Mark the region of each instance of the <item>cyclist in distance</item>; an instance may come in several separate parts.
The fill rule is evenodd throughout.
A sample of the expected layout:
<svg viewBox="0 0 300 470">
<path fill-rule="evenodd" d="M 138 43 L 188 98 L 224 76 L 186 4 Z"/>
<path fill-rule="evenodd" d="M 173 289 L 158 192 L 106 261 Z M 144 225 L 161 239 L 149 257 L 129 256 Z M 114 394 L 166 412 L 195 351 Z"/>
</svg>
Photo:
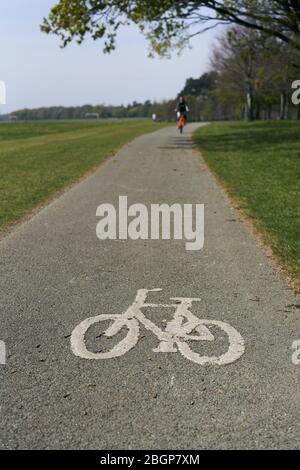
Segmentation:
<svg viewBox="0 0 300 470">
<path fill-rule="evenodd" d="M 187 114 L 189 111 L 188 105 L 187 104 L 183 96 L 181 94 L 179 97 L 175 111 L 178 113 L 178 117 L 183 116 L 186 122 Z"/>
<path fill-rule="evenodd" d="M 183 96 L 181 94 L 179 97 L 175 111 L 177 112 L 177 116 L 178 120 L 177 122 L 177 126 L 180 130 L 181 134 L 183 130 L 184 125 L 185 127 L 187 116 L 188 111 L 189 113 L 189 109 L 187 104 Z"/>
</svg>

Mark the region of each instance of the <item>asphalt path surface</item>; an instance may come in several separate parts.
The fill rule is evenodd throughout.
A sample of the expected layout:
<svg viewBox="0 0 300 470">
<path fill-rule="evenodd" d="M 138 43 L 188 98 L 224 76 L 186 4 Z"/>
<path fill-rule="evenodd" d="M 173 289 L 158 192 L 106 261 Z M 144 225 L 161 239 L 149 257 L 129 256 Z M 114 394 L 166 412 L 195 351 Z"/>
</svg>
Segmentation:
<svg viewBox="0 0 300 470">
<path fill-rule="evenodd" d="M 292 343 L 300 338 L 298 299 L 279 276 L 256 239 L 241 222 L 193 147 L 190 135 L 197 125 L 189 125 L 181 137 L 173 127 L 140 137 L 124 147 L 118 154 L 99 167 L 97 171 L 47 206 L 28 221 L 18 226 L 0 242 L 0 308 L 1 316 L 0 339 L 6 342 L 7 365 L 1 365 L 0 442 L 1 449 L 176 449 L 299 448 L 299 367 L 292 363 Z M 119 195 L 128 196 L 128 204 L 205 204 L 205 242 L 202 251 L 187 251 L 182 240 L 99 240 L 96 235 L 96 208 L 103 203 L 118 205 Z M 110 338 L 102 335 L 116 317 L 102 317 L 104 321 L 93 323 L 85 335 L 86 350 L 94 353 L 96 358 L 87 360 L 71 350 L 71 334 L 80 323 L 89 317 L 124 313 L 133 302 L 139 289 L 163 289 L 150 293 L 148 299 L 151 303 L 170 304 L 173 297 L 202 298 L 189 309 L 197 318 L 207 320 L 206 328 L 214 338 L 210 341 L 185 340 L 197 357 L 208 357 L 206 364 L 198 363 L 183 354 L 174 342 L 174 352 L 153 352 L 161 343 L 156 334 L 137 320 L 131 320 Z M 221 358 L 229 349 L 231 337 L 219 326 L 208 321 L 221 322 L 233 328 L 243 340 L 243 352 L 227 364 L 219 364 L 208 358 Z M 143 308 L 143 314 L 163 331 L 174 316 L 175 308 Z M 124 354 L 111 358 L 102 358 L 124 340 Z"/>
</svg>

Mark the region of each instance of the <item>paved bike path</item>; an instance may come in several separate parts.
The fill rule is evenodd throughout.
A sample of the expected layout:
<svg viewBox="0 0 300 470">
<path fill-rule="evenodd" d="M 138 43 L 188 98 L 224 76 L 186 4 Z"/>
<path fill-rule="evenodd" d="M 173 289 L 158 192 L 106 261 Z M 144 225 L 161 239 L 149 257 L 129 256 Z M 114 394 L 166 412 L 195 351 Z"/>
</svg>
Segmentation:
<svg viewBox="0 0 300 470">
<path fill-rule="evenodd" d="M 1 366 L 0 448 L 162 449 L 241 448 L 299 448 L 299 366 L 291 364 L 292 342 L 299 339 L 299 301 L 278 276 L 255 239 L 238 220 L 238 216 L 229 206 L 220 190 L 192 147 L 189 135 L 197 126 L 190 124 L 182 137 L 174 129 L 168 128 L 139 138 L 129 144 L 88 178 L 56 200 L 0 242 L 0 308 L 1 316 L 0 339 L 6 342 L 8 355 L 6 366 Z M 162 288 L 148 299 L 154 302 L 168 304 L 171 297 L 200 297 L 203 301 L 193 304 L 192 313 L 200 318 L 227 322 L 241 334 L 245 342 L 245 354 L 235 362 L 224 366 L 195 364 L 179 353 L 153 353 L 159 342 L 155 335 L 141 326 L 138 344 L 124 356 L 100 361 L 81 359 L 73 354 L 70 347 L 70 336 L 75 327 L 86 318 L 102 314 L 121 314 L 132 304 L 138 289 Z M 117 205 L 119 195 L 128 195 L 128 203 L 205 203 L 205 245 L 201 252 L 187 252 L 182 241 L 99 241 L 96 236 L 96 209 L 103 201 Z M 216 341 L 196 343 L 202 355 L 219 355 L 226 351 L 229 342 L 217 329 L 212 329 Z M 99 324 L 87 334 L 87 346 L 92 350 L 109 347 L 126 337 L 124 331 L 112 339 L 103 339 Z M 163 329 L 174 312 L 164 308 L 144 311 L 145 315 Z"/>
</svg>

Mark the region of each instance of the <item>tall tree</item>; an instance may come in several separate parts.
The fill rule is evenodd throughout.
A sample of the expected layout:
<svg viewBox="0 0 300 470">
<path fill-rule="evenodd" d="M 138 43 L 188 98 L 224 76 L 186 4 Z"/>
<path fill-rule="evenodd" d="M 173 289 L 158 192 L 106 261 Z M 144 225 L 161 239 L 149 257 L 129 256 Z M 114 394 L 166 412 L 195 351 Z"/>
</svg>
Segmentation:
<svg viewBox="0 0 300 470">
<path fill-rule="evenodd" d="M 208 96 L 213 89 L 215 85 L 216 77 L 216 73 L 213 71 L 204 73 L 199 79 L 189 78 L 187 79 L 184 87 L 180 94 L 185 95 L 196 96 L 194 97 Z"/>
<path fill-rule="evenodd" d="M 190 38 L 220 23 L 233 23 L 272 35 L 300 49 L 300 0 L 155 0 L 59 0 L 42 24 L 42 31 L 56 34 L 61 37 L 63 47 L 74 39 L 81 43 L 87 35 L 95 39 L 104 38 L 104 50 L 108 52 L 115 48 L 117 32 L 119 28 L 132 22 L 138 25 L 141 31 L 148 37 L 152 50 L 162 55 L 168 53 L 172 47 L 184 47 Z"/>
<path fill-rule="evenodd" d="M 221 92 L 219 96 L 223 94 L 231 99 L 236 94 L 244 99 L 244 115 L 246 120 L 254 120 L 254 101 L 256 92 L 257 76 L 257 66 L 258 48 L 260 41 L 260 33 L 254 30 L 250 30 L 239 27 L 234 27 L 221 38 L 218 45 L 214 51 L 212 62 L 214 69 L 218 71 L 219 77 L 219 90 L 221 87 Z"/>
<path fill-rule="evenodd" d="M 240 27 L 233 27 L 221 37 L 213 52 L 212 61 L 212 67 L 218 73 L 216 93 L 220 101 L 229 102 L 244 102 L 244 115 L 247 120 L 252 120 L 260 117 L 261 106 L 268 107 L 268 117 L 271 118 L 272 112 L 272 105 L 280 103 L 279 118 L 283 119 L 287 118 L 289 97 L 291 93 L 291 83 L 297 76 L 293 63 L 299 62 L 299 54 L 287 44 L 281 42 L 276 39 L 258 31 Z"/>
</svg>

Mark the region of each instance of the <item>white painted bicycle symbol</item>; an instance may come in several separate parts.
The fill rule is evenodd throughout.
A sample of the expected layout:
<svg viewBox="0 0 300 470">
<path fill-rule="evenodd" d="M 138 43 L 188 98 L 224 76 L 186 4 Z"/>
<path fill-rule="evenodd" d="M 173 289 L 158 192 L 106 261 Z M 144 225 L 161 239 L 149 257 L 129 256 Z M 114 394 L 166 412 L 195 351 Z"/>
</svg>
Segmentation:
<svg viewBox="0 0 300 470">
<path fill-rule="evenodd" d="M 71 348 L 74 354 L 82 358 L 93 360 L 108 359 L 122 356 L 135 347 L 139 339 L 139 323 L 155 335 L 160 342 L 157 348 L 152 350 L 157 353 L 168 353 L 179 352 L 187 359 L 201 365 L 208 364 L 224 365 L 232 363 L 241 357 L 245 350 L 243 338 L 237 330 L 225 322 L 208 319 L 200 319 L 191 313 L 192 303 L 202 300 L 198 298 L 175 297 L 170 299 L 175 304 L 163 304 L 147 303 L 146 299 L 149 292 L 158 292 L 163 289 L 154 289 L 150 290 L 142 289 L 137 292 L 136 297 L 132 305 L 122 314 L 103 314 L 86 319 L 75 328 L 71 336 Z M 85 338 L 90 326 L 103 321 L 113 321 L 112 325 L 107 328 L 103 335 L 110 338 L 118 334 L 122 329 L 127 328 L 128 332 L 126 336 L 108 352 L 93 352 L 87 349 Z M 227 334 L 229 345 L 227 352 L 218 356 L 203 356 L 191 349 L 190 342 L 197 341 L 214 341 L 215 337 L 209 329 L 215 326 Z M 175 308 L 174 318 L 166 324 L 166 329 L 162 330 L 143 314 L 141 308 Z"/>
</svg>

